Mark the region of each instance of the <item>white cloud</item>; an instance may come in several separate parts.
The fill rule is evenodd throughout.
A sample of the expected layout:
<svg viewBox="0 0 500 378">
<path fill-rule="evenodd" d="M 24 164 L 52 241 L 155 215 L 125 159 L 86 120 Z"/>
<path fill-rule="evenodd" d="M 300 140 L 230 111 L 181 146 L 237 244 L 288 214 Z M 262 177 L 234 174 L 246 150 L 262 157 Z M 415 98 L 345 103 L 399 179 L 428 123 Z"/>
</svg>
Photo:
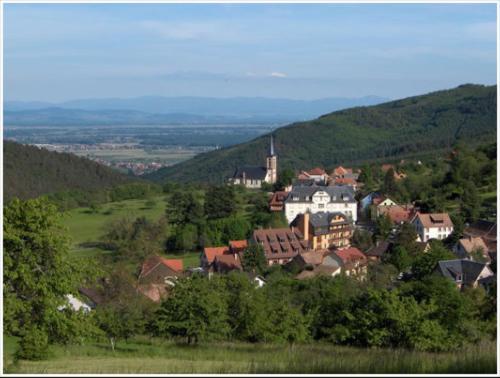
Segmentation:
<svg viewBox="0 0 500 378">
<path fill-rule="evenodd" d="M 279 78 L 284 78 L 288 76 L 284 73 L 280 72 L 271 72 L 269 75 L 269 76 Z"/>
</svg>

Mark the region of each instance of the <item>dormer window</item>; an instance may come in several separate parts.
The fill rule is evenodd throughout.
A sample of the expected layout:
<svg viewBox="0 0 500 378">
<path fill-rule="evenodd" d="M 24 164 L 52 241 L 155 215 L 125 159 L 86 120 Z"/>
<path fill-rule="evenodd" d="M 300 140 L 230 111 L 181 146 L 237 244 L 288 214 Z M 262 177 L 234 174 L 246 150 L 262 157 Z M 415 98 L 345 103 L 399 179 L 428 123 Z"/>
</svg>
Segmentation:
<svg viewBox="0 0 500 378">
<path fill-rule="evenodd" d="M 334 194 L 331 198 L 331 201 L 336 201 L 336 197 Z"/>
<path fill-rule="evenodd" d="M 292 197 L 293 201 L 298 201 L 299 199 L 299 197 L 298 196 L 294 196 Z"/>
</svg>

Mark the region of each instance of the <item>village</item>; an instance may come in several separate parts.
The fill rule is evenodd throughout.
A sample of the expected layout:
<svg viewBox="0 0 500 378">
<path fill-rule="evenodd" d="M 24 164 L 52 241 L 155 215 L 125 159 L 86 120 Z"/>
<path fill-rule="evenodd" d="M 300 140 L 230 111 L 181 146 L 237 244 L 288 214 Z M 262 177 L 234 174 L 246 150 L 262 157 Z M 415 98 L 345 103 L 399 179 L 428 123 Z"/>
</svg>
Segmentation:
<svg viewBox="0 0 500 378">
<path fill-rule="evenodd" d="M 266 284 L 266 278 L 255 269 L 245 269 L 245 259 L 254 259 L 256 254 L 261 254 L 266 266 L 279 265 L 285 267 L 293 266 L 295 280 L 304 280 L 319 276 L 334 277 L 342 274 L 363 282 L 366 278 L 369 267 L 390 261 L 399 232 L 413 232 L 416 237 L 413 244 L 418 254 L 426 254 L 435 240 L 444 241 L 454 232 L 454 225 L 448 213 L 426 213 L 411 203 L 397 203 L 381 192 L 373 192 L 360 196 L 363 184 L 359 179 L 362 170 L 338 166 L 328 173 L 321 167 L 300 171 L 289 185 L 282 190 L 269 192 L 268 212 L 283 214 L 289 226 L 285 228 L 263 228 L 254 230 L 249 239 L 231 240 L 228 245 L 206 246 L 200 254 L 198 267 L 185 268 L 182 259 L 165 258 L 156 254 L 148 257 L 143 263 L 137 279 L 136 290 L 154 302 L 159 303 L 166 298 L 178 279 L 195 274 L 200 274 L 211 277 L 215 274 L 227 274 L 233 271 L 246 273 L 250 280 L 259 288 Z M 496 262 L 496 223 L 485 220 L 479 220 L 466 226 L 461 237 L 449 248 L 456 258 L 438 261 L 433 272 L 452 281 L 458 289 L 482 287 L 487 291 L 496 279 L 496 270 L 490 265 Z M 226 184 L 258 191 L 263 185 L 276 183 L 278 176 L 278 160 L 272 136 L 265 166 L 240 166 Z M 385 238 L 379 238 L 367 248 L 361 248 L 353 243 L 356 231 L 374 230 L 379 219 L 385 219 L 390 228 Z M 72 296 L 68 297 L 73 308 L 89 310 L 99 304 L 102 294 L 91 288 L 80 288 L 81 300 Z M 404 180 L 406 175 L 391 164 L 382 164 L 381 170 L 394 175 L 394 180 Z M 412 276 L 411 268 L 399 272 L 396 279 L 401 280 Z"/>
</svg>

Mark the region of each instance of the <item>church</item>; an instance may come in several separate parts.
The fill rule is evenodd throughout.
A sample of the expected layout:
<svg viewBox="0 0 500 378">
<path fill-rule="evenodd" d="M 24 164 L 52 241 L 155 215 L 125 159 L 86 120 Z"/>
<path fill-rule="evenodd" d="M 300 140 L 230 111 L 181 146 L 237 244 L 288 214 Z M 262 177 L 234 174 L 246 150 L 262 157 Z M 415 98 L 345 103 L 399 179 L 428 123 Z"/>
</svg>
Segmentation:
<svg viewBox="0 0 500 378">
<path fill-rule="evenodd" d="M 248 188 L 261 188 L 262 184 L 265 183 L 274 184 L 277 180 L 277 157 L 274 150 L 273 136 L 271 134 L 271 139 L 269 151 L 266 161 L 266 166 L 247 166 L 239 167 L 234 174 L 228 181 L 234 185 L 243 185 Z"/>
</svg>

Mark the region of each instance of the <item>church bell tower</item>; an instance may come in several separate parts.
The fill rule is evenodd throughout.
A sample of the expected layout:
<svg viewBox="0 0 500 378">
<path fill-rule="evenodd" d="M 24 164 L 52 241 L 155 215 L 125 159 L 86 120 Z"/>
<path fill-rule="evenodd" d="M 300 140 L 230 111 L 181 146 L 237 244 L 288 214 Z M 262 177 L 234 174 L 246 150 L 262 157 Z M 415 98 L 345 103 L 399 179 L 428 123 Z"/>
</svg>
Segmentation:
<svg viewBox="0 0 500 378">
<path fill-rule="evenodd" d="M 276 183 L 277 179 L 277 157 L 274 151 L 274 147 L 273 136 L 271 133 L 271 139 L 269 153 L 266 159 L 267 177 L 268 182 L 272 184 Z"/>
</svg>

